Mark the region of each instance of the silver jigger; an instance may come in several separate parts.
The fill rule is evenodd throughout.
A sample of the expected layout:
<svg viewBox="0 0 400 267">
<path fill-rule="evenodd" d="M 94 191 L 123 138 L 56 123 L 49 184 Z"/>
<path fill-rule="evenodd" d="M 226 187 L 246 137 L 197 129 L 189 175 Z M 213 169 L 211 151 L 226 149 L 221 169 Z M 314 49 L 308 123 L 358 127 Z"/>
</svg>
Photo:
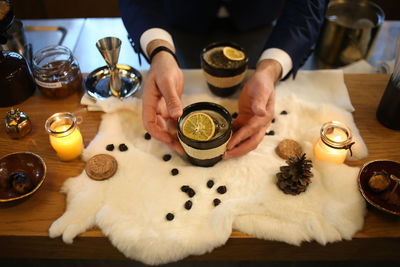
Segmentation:
<svg viewBox="0 0 400 267">
<path fill-rule="evenodd" d="M 119 69 L 117 68 L 117 64 L 120 52 L 121 44 L 122 43 L 120 39 L 116 37 L 106 37 L 97 41 L 96 46 L 106 62 L 109 68 L 111 75 L 109 85 L 109 87 L 113 95 L 117 97 L 121 97 L 121 93 L 122 83 L 121 78 L 119 74 Z"/>
</svg>

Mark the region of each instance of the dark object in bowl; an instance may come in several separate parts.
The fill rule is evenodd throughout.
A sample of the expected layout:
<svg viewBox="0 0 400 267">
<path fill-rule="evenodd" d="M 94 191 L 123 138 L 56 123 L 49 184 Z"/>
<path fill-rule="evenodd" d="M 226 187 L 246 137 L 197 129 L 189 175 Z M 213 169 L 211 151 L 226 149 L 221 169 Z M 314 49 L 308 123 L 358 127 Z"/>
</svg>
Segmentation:
<svg viewBox="0 0 400 267">
<path fill-rule="evenodd" d="M 33 194 L 41 185 L 45 179 L 46 171 L 46 167 L 45 163 L 41 157 L 31 152 L 19 152 L 15 153 L 9 154 L 0 159 L 0 202 L 8 202 L 27 197 Z"/>
<path fill-rule="evenodd" d="M 388 174 L 384 170 L 380 172 L 374 172 L 374 173 L 370 178 L 368 182 L 369 187 L 374 191 L 377 192 L 381 192 L 386 190 L 389 186 L 391 182 Z"/>
<path fill-rule="evenodd" d="M 400 215 L 400 187 L 395 188 L 396 182 L 390 179 L 390 183 L 387 189 L 381 192 L 377 192 L 370 188 L 368 184 L 371 177 L 377 172 L 381 172 L 385 171 L 389 176 L 393 175 L 400 178 L 400 163 L 395 161 L 385 160 L 376 160 L 367 163 L 362 167 L 359 173 L 358 179 L 359 187 L 361 193 L 368 203 L 377 208 L 386 212 L 397 215 Z"/>
<path fill-rule="evenodd" d="M 21 194 L 25 194 L 29 192 L 32 189 L 33 185 L 32 179 L 25 173 L 23 172 L 15 172 L 11 174 L 9 179 L 12 183 L 13 188 L 17 193 Z"/>
</svg>

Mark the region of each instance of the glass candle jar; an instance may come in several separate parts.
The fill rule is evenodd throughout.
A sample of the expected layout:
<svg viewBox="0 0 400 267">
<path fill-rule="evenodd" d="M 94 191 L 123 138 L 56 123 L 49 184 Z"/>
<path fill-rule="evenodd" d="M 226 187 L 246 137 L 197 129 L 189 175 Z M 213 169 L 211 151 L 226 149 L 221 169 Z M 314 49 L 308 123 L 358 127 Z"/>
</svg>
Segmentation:
<svg viewBox="0 0 400 267">
<path fill-rule="evenodd" d="M 40 91 L 46 96 L 50 98 L 64 98 L 82 89 L 82 75 L 77 61 L 70 50 L 66 46 L 48 46 L 37 51 L 33 57 L 33 72 L 36 83 Z"/>
<path fill-rule="evenodd" d="M 209 102 L 199 102 L 190 105 L 184 108 L 182 116 L 178 120 L 178 138 L 190 162 L 195 165 L 205 167 L 213 166 L 222 159 L 222 156 L 226 150 L 226 146 L 232 134 L 231 117 L 230 113 L 223 107 L 217 104 Z M 192 114 L 205 114 L 211 118 L 214 125 L 214 130 L 212 135 L 209 140 L 196 140 L 188 136 L 183 129 L 185 122 Z M 194 129 L 199 129 L 203 127 L 203 125 L 194 125 Z"/>
<path fill-rule="evenodd" d="M 53 114 L 50 118 L 47 119 L 45 126 L 47 132 L 49 133 L 50 143 L 53 148 L 57 153 L 58 156 L 61 160 L 66 161 L 72 160 L 78 157 L 82 152 L 84 148 L 82 136 L 78 128 L 77 124 L 77 120 L 76 116 L 71 113 L 67 112 Z"/>
<path fill-rule="evenodd" d="M 317 160 L 320 160 L 332 162 L 339 164 L 341 164 L 345 161 L 349 149 L 351 153 L 351 146 L 355 143 L 352 140 L 352 134 L 350 129 L 344 124 L 340 122 L 336 121 L 331 121 L 324 124 L 323 125 L 320 132 L 320 138 L 314 147 L 314 155 Z"/>
</svg>

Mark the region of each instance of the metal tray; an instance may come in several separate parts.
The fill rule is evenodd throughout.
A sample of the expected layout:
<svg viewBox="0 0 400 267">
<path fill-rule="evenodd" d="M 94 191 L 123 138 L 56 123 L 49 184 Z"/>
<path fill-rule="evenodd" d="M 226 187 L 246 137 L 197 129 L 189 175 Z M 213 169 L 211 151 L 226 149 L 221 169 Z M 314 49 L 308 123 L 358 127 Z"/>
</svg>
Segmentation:
<svg viewBox="0 0 400 267">
<path fill-rule="evenodd" d="M 85 81 L 85 85 L 88 95 L 95 99 L 105 99 L 113 95 L 109 87 L 109 82 L 111 74 L 107 66 L 103 66 L 96 69 L 90 73 L 87 77 Z M 119 69 L 119 74 L 122 80 L 122 87 L 121 91 L 120 98 L 126 98 L 136 93 L 140 89 L 142 81 L 142 76 L 140 72 L 130 66 L 121 64 L 117 64 L 117 68 Z"/>
</svg>

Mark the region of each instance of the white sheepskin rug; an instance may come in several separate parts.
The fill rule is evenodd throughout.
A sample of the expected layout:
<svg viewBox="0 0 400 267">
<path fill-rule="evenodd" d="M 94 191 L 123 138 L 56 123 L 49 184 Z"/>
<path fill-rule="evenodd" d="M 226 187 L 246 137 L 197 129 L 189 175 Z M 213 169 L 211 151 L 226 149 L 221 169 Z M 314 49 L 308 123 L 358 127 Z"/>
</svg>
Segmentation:
<svg viewBox="0 0 400 267">
<path fill-rule="evenodd" d="M 125 100 L 110 99 L 94 104 L 84 97 L 82 101 L 92 109 L 101 109 L 105 112 L 97 135 L 86 149 L 83 155 L 85 161 L 94 155 L 103 153 L 113 155 L 118 162 L 118 170 L 112 178 L 104 181 L 95 181 L 89 178 L 84 171 L 79 176 L 68 179 L 61 190 L 67 194 L 66 212 L 52 224 L 49 230 L 50 238 L 61 236 L 66 243 L 72 243 L 75 237 L 96 225 L 125 256 L 151 265 L 162 264 L 179 260 L 191 255 L 203 254 L 225 244 L 233 228 L 258 238 L 281 241 L 298 246 L 304 241 L 315 240 L 322 244 L 351 238 L 353 234 L 362 228 L 365 212 L 365 203 L 358 190 L 357 183 L 358 168 L 316 161 L 313 155 L 313 145 L 318 140 L 321 124 L 331 120 L 337 120 L 345 123 L 351 128 L 356 143 L 353 147 L 353 160 L 367 156 L 367 150 L 351 115 L 353 110 L 341 72 L 331 71 L 300 72 L 296 79 L 281 83 L 277 89 L 276 116 L 268 131 L 274 129 L 275 135 L 267 135 L 257 149 L 237 159 L 225 160 L 210 168 L 194 167 L 156 139 L 147 140 L 143 137 L 145 133 L 141 120 L 141 101 L 137 97 Z M 278 143 L 286 137 L 298 141 L 313 163 L 313 179 L 306 192 L 294 196 L 284 194 L 276 185 L 276 174 L 285 161 L 277 156 L 274 150 Z M 201 101 L 212 101 L 223 105 L 231 112 L 237 111 L 237 101 L 233 99 L 219 99 L 210 94 L 199 70 L 184 71 L 187 96 L 182 97 L 185 104 Z M 196 194 L 191 198 L 180 189 L 185 184 L 194 189 Z M 226 194 L 220 194 L 215 190 L 223 184 L 227 189 Z M 125 152 L 118 151 L 118 145 L 123 143 L 129 147 Z M 194 203 L 190 210 L 185 209 L 184 204 L 189 199 Z M 172 159 L 166 162 L 161 158 L 167 153 L 172 155 Z M 108 143 L 117 147 L 111 152 L 106 150 Z M 211 178 L 215 183 L 211 190 L 206 184 Z M 222 203 L 215 207 L 212 201 L 218 197 Z M 165 219 L 168 213 L 175 214 L 172 221 Z M 176 176 L 171 175 L 173 167 L 180 171 Z M 280 115 L 281 110 L 286 110 L 288 115 Z"/>
</svg>

